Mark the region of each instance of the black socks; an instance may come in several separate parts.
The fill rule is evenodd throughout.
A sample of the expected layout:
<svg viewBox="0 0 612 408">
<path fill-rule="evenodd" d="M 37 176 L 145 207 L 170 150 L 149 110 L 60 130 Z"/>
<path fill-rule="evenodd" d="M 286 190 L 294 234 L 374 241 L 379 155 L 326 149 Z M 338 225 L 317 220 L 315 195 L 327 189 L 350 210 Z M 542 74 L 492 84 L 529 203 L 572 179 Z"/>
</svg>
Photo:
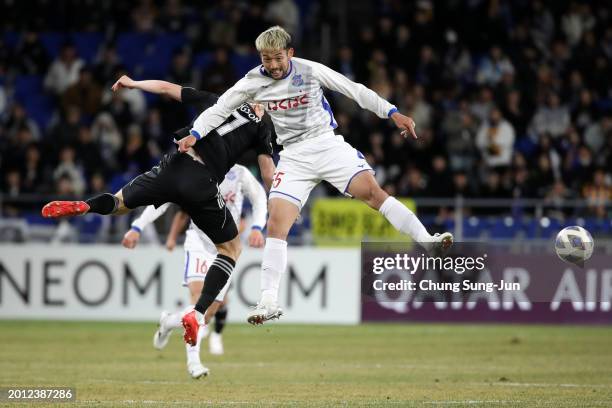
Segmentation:
<svg viewBox="0 0 612 408">
<path fill-rule="evenodd" d="M 227 314 L 228 313 L 227 309 L 225 305 L 222 305 L 218 310 L 215 315 L 215 327 L 214 329 L 216 333 L 221 334 L 222 331 L 225 325 Z"/>
<path fill-rule="evenodd" d="M 217 256 L 208 270 L 205 278 L 204 285 L 201 296 L 195 306 L 195 310 L 203 314 L 213 302 L 227 282 L 235 266 L 235 261 L 231 258 L 227 256 L 219 254 Z"/>
<path fill-rule="evenodd" d="M 106 215 L 111 214 L 116 211 L 119 205 L 119 199 L 112 194 L 108 193 L 105 193 L 86 200 L 86 202 L 90 207 L 88 212 L 93 213 L 97 213 L 102 215 Z"/>
</svg>

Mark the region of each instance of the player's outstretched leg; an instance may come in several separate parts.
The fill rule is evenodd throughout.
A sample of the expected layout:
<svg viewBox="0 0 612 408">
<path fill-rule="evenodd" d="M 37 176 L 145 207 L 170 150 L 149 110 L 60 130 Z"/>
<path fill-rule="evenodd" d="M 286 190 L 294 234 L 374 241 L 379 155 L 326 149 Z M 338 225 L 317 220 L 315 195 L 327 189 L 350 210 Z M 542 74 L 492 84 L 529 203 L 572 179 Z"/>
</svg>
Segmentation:
<svg viewBox="0 0 612 408">
<path fill-rule="evenodd" d="M 453 237 L 451 233 L 447 232 L 440 234 L 430 235 L 427 231 L 425 227 L 414 213 L 395 198 L 388 195 L 385 191 L 380 188 L 373 175 L 370 171 L 365 171 L 358 174 L 350 183 L 348 187 L 348 192 L 354 197 L 363 201 L 372 208 L 380 211 L 397 230 L 409 236 L 415 241 L 419 243 L 428 252 L 438 253 L 447 249 L 453 244 Z"/>
<path fill-rule="evenodd" d="M 89 213 L 95 213 L 103 215 L 118 214 L 128 211 L 123 202 L 122 192 L 120 191 L 116 194 L 105 193 L 83 201 L 53 201 L 47 204 L 43 207 L 41 212 L 44 218 L 55 218 L 82 215 Z"/>
<path fill-rule="evenodd" d="M 279 318 L 284 313 L 278 304 L 278 294 L 281 280 L 287 265 L 287 244 L 286 239 L 289 231 L 299 213 L 299 207 L 294 203 L 278 197 L 269 199 L 269 215 L 267 228 L 268 232 L 263 254 L 260 283 L 261 287 L 261 298 L 258 304 L 248 313 L 247 321 L 254 325 L 262 324 L 266 321 Z"/>
</svg>

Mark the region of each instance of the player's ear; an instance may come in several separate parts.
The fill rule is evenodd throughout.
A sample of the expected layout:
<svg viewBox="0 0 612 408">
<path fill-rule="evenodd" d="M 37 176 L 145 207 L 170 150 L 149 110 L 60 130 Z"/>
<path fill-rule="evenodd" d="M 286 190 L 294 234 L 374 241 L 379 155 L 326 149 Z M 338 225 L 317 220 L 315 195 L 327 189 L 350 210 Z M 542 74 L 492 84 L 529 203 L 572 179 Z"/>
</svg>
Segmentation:
<svg viewBox="0 0 612 408">
<path fill-rule="evenodd" d="M 294 55 L 294 48 L 290 47 L 289 49 L 288 47 L 287 54 L 289 59 L 293 57 Z"/>
</svg>

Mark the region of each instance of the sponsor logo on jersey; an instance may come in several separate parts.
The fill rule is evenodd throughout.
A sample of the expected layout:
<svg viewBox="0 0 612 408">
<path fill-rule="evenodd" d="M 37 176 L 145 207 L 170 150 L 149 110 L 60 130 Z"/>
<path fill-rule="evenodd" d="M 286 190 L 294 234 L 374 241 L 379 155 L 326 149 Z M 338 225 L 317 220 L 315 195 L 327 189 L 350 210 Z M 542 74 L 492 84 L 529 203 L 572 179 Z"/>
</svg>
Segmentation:
<svg viewBox="0 0 612 408">
<path fill-rule="evenodd" d="M 258 124 L 261 120 L 254 111 L 248 103 L 244 103 L 237 109 L 241 112 L 244 113 L 247 118 L 252 121 Z"/>
<path fill-rule="evenodd" d="M 296 87 L 302 86 L 304 84 L 304 80 L 303 80 L 301 75 L 296 74 L 296 75 L 293 76 L 291 84 Z"/>
<path fill-rule="evenodd" d="M 269 101 L 267 104 L 267 110 L 271 111 L 284 110 L 288 110 L 296 108 L 302 105 L 306 105 L 309 103 L 308 94 L 306 94 L 292 98 L 289 98 L 276 101 Z"/>
</svg>

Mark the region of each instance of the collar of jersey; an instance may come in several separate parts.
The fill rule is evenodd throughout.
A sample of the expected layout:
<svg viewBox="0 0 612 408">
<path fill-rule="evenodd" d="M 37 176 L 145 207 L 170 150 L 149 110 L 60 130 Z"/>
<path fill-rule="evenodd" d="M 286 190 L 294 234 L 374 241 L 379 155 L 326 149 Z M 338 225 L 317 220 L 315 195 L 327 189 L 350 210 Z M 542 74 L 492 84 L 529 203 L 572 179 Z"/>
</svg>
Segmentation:
<svg viewBox="0 0 612 408">
<path fill-rule="evenodd" d="M 287 78 L 292 72 L 293 65 L 291 60 L 290 62 L 290 70 L 284 76 L 279 79 L 280 80 Z M 267 72 L 262 65 L 260 68 L 260 73 L 265 76 L 271 78 L 272 78 Z"/>
</svg>

